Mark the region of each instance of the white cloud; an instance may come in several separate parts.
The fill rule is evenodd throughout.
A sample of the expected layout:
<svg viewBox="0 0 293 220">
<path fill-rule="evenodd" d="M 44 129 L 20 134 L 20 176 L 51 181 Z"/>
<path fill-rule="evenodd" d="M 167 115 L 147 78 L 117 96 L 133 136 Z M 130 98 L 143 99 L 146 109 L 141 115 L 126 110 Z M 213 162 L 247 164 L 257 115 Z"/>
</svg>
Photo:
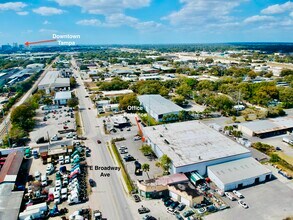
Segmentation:
<svg viewBox="0 0 293 220">
<path fill-rule="evenodd" d="M 39 32 L 42 33 L 57 33 L 58 31 L 57 30 L 49 29 L 40 29 Z"/>
<path fill-rule="evenodd" d="M 36 9 L 32 9 L 34 10 L 32 11 L 36 13 L 44 16 L 57 15 L 63 14 L 66 11 L 57 8 L 49 7 L 40 7 Z"/>
<path fill-rule="evenodd" d="M 134 17 L 128 16 L 124 14 L 120 13 L 116 14 L 112 14 L 106 17 L 104 22 L 101 21 L 97 19 L 86 19 L 75 22 L 77 23 L 75 24 L 87 26 L 106 27 L 108 28 L 113 27 L 118 27 L 126 25 L 139 30 L 142 31 L 148 31 L 156 29 L 162 26 L 161 24 L 153 21 L 141 21 L 138 19 Z"/>
<path fill-rule="evenodd" d="M 290 16 L 293 17 L 293 12 L 292 13 L 291 11 Z"/>
<path fill-rule="evenodd" d="M 229 14 L 243 2 L 246 2 L 246 0 L 222 1 L 224 0 L 179 0 L 183 5 L 181 9 L 177 11 L 173 12 L 167 16 L 162 18 L 164 20 L 168 20 L 172 25 L 180 27 L 184 26 L 188 27 L 192 26 L 194 30 L 195 28 L 201 29 L 203 25 L 219 25 L 223 24 L 234 23 L 234 18 Z"/>
<path fill-rule="evenodd" d="M 5 11 L 10 10 L 19 11 L 26 7 L 28 5 L 22 2 L 8 2 L 6 3 L 0 4 L 0 11 Z"/>
<path fill-rule="evenodd" d="M 19 15 L 24 16 L 29 14 L 29 12 L 25 11 L 21 11 L 19 12 L 15 12 Z"/>
<path fill-rule="evenodd" d="M 43 25 L 47 25 L 52 23 L 47 20 L 46 19 L 43 23 Z"/>
<path fill-rule="evenodd" d="M 77 21 L 76 24 L 86 26 L 101 26 L 102 22 L 100 20 L 94 19 L 82 19 L 84 20 Z"/>
<path fill-rule="evenodd" d="M 244 20 L 244 23 L 252 23 L 263 22 L 272 21 L 276 20 L 276 18 L 272 16 L 260 15 L 257 15 L 249 17 Z"/>
<path fill-rule="evenodd" d="M 262 10 L 261 13 L 266 14 L 279 14 L 289 11 L 293 10 L 293 2 L 289 1 L 283 4 L 278 4 L 272 5 Z"/>
<path fill-rule="evenodd" d="M 100 14 L 105 15 L 117 13 L 121 13 L 126 9 L 135 9 L 144 7 L 149 6 L 151 0 L 86 0 L 88 1 L 80 0 L 53 0 L 56 2 L 61 6 L 76 6 L 81 7 L 83 12 L 87 12 L 91 14 Z"/>
</svg>

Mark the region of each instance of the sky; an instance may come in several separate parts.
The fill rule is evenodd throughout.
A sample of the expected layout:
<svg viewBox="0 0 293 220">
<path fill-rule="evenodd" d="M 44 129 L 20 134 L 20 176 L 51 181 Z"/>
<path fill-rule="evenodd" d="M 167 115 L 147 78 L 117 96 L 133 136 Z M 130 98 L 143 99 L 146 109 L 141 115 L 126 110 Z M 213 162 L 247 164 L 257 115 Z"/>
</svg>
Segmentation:
<svg viewBox="0 0 293 220">
<path fill-rule="evenodd" d="M 0 45 L 15 42 L 20 43 L 51 39 L 53 34 L 79 34 L 81 39 L 75 40 L 76 44 L 138 44 L 203 43 L 244 42 L 293 42 L 293 1 L 273 0 L 40 0 L 6 1 L 0 0 Z"/>
</svg>

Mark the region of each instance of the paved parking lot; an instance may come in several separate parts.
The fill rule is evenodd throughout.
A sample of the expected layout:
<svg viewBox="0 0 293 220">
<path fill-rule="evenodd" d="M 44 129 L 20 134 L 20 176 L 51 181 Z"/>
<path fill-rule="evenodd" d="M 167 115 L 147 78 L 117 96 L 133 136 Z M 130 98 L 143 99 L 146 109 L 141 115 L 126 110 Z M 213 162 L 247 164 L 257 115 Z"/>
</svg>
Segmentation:
<svg viewBox="0 0 293 220">
<path fill-rule="evenodd" d="M 230 204 L 231 208 L 226 210 L 209 215 L 203 218 L 209 220 L 219 220 L 217 219 L 226 220 L 224 219 L 230 220 L 235 219 L 236 215 L 238 220 L 256 219 L 261 220 L 280 220 L 293 215 L 293 190 L 281 182 L 277 180 L 273 180 L 264 184 L 262 184 L 244 189 L 239 191 L 243 194 L 245 198 L 243 200 L 249 205 L 249 209 L 244 209 L 238 205 L 237 201 L 228 201 L 227 198 L 224 198 L 225 201 Z"/>
<path fill-rule="evenodd" d="M 61 135 L 58 134 L 58 130 L 63 130 L 65 125 L 66 126 L 70 129 L 75 129 L 75 119 L 70 117 L 71 112 L 70 114 L 68 111 L 69 107 L 63 107 L 57 110 L 58 113 L 48 113 L 50 114 L 45 115 L 43 110 L 39 109 L 37 110 L 37 114 L 35 118 L 37 122 L 35 127 L 33 131 L 31 132 L 30 133 L 30 137 L 31 141 L 30 146 L 36 145 L 36 140 L 37 142 L 38 138 L 43 137 L 47 138 L 49 134 L 50 138 L 57 134 L 65 140 L 66 140 L 65 136 L 67 136 L 65 134 Z M 46 115 L 47 120 L 48 121 L 43 120 Z"/>
</svg>

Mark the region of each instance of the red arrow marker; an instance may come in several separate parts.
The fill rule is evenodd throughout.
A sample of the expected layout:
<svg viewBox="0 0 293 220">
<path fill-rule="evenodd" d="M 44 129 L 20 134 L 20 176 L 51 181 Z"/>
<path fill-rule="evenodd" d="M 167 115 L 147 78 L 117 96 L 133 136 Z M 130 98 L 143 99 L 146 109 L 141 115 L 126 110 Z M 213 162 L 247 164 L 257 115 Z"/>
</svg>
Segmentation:
<svg viewBox="0 0 293 220">
<path fill-rule="evenodd" d="M 32 42 L 25 42 L 26 47 L 27 46 L 35 44 L 39 44 L 43 43 L 54 42 L 58 40 L 54 39 L 52 40 L 47 40 Z"/>
</svg>

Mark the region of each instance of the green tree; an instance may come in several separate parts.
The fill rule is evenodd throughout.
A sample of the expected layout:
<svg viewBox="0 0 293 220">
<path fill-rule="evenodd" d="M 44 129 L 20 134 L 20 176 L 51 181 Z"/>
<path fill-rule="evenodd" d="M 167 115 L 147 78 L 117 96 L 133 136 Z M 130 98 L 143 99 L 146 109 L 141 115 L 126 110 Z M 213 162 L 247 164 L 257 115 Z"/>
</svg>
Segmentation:
<svg viewBox="0 0 293 220">
<path fill-rule="evenodd" d="M 69 99 L 67 102 L 68 107 L 75 108 L 79 103 L 79 102 L 78 98 L 74 97 L 74 98 Z"/>
<path fill-rule="evenodd" d="M 179 95 L 184 96 L 182 97 L 187 98 L 191 95 L 192 91 L 191 87 L 189 86 L 185 83 L 183 84 L 182 84 L 178 87 L 176 89 L 176 93 Z"/>
<path fill-rule="evenodd" d="M 145 144 L 143 145 L 142 145 L 141 149 L 140 147 L 141 152 L 145 155 L 153 154 L 153 151 L 150 145 Z"/>
<path fill-rule="evenodd" d="M 48 105 L 52 105 L 53 104 L 53 100 L 52 99 L 47 97 L 48 98 L 44 98 L 43 103 L 43 104 Z"/>
<path fill-rule="evenodd" d="M 186 104 L 187 102 L 184 97 L 185 96 L 182 96 L 180 95 L 175 97 L 171 100 L 178 105 L 182 106 Z"/>
<path fill-rule="evenodd" d="M 33 118 L 35 115 L 35 111 L 31 106 L 26 103 L 15 108 L 11 113 L 11 122 L 13 126 L 16 126 L 26 131 L 30 131 L 34 126 L 34 122 Z"/>
<path fill-rule="evenodd" d="M 169 172 L 169 170 L 171 166 L 172 161 L 171 160 L 166 154 L 162 155 L 159 160 L 156 164 L 157 167 L 161 167 L 163 169 L 164 173 L 164 174 L 168 174 Z"/>
<path fill-rule="evenodd" d="M 76 79 L 74 77 L 70 77 L 70 86 L 71 88 L 75 88 L 77 84 Z"/>
<path fill-rule="evenodd" d="M 148 179 L 150 179 L 149 176 L 148 171 L 149 173 L 150 167 L 150 165 L 146 163 L 145 163 L 143 164 L 142 165 L 142 171 L 146 173 L 148 177 Z"/>
<path fill-rule="evenodd" d="M 120 97 L 119 104 L 119 108 L 122 110 L 124 110 L 128 112 L 136 112 L 136 110 L 132 110 L 128 107 L 139 107 L 140 105 L 140 103 L 138 99 L 137 100 L 137 95 L 133 93 L 134 94 L 130 94 L 124 95 L 121 99 Z"/>
</svg>

